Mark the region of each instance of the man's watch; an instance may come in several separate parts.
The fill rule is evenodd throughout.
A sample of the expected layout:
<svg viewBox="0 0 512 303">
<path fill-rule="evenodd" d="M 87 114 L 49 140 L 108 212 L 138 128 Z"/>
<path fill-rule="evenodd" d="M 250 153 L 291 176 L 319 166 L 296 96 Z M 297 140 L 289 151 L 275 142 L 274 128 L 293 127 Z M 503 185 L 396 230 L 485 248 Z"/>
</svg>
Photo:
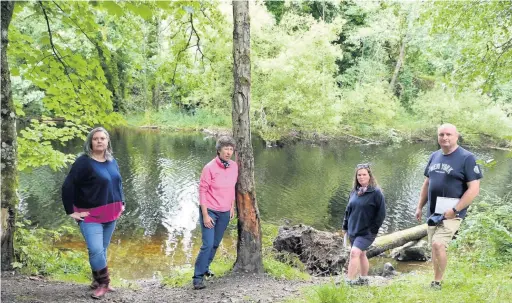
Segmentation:
<svg viewBox="0 0 512 303">
<path fill-rule="evenodd" d="M 452 209 L 455 215 L 457 215 L 461 212 L 459 211 L 458 211 L 454 206 Z"/>
</svg>

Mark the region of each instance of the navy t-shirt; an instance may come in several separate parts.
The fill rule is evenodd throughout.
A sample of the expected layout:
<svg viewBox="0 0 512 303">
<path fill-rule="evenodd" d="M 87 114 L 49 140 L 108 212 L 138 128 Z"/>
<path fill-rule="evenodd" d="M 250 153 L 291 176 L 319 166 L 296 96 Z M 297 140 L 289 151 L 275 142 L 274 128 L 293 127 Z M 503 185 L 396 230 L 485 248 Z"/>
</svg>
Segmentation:
<svg viewBox="0 0 512 303">
<path fill-rule="evenodd" d="M 461 198 L 468 188 L 467 183 L 482 178 L 482 172 L 476 161 L 475 156 L 470 152 L 459 146 L 455 151 L 445 156 L 440 149 L 431 155 L 425 170 L 424 175 L 429 178 L 428 197 L 428 217 L 435 212 L 436 202 L 437 197 L 457 198 Z M 457 216 L 464 219 L 468 208 L 464 208 Z"/>
</svg>

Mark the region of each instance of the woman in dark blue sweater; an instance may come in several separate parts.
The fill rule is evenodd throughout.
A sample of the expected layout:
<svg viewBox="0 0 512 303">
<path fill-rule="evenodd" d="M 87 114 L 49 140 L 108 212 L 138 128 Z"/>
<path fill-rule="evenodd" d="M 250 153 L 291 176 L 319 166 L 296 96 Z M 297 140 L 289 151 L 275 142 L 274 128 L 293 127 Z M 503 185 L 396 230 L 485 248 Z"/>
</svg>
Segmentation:
<svg viewBox="0 0 512 303">
<path fill-rule="evenodd" d="M 356 166 L 353 187 L 349 197 L 349 202 L 347 206 L 343 223 L 343 230 L 348 236 L 352 245 L 347 276 L 349 284 L 366 284 L 367 280 L 364 278 L 356 279 L 359 272 L 361 277 L 368 276 L 369 263 L 365 253 L 375 239 L 380 228 L 385 218 L 386 213 L 385 200 L 383 193 L 380 189 L 369 165 L 367 164 L 360 164 Z"/>
<path fill-rule="evenodd" d="M 93 298 L 100 298 L 113 288 L 109 287 L 110 279 L 107 264 L 107 250 L 117 221 L 124 209 L 124 203 L 121 177 L 117 163 L 113 157 L 109 134 L 104 128 L 99 127 L 92 130 L 87 137 L 84 147 L 84 153 L 77 158 L 64 182 L 62 189 L 62 199 L 66 213 L 78 222 L 82 234 L 86 242 L 93 276 L 91 287 L 94 291 L 92 295 Z"/>
</svg>

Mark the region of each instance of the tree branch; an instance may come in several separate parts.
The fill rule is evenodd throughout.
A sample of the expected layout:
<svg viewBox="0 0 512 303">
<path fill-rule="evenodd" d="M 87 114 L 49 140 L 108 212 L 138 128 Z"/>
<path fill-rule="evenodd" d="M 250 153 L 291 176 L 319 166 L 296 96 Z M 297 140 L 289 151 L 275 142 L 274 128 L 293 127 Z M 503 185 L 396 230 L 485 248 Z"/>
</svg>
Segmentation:
<svg viewBox="0 0 512 303">
<path fill-rule="evenodd" d="M 96 44 L 85 32 L 77 23 L 77 22 L 70 17 L 68 15 L 55 1 L 52 1 L 57 8 L 59 8 L 60 11 L 65 14 L 68 19 L 71 20 L 71 21 L 84 35 L 95 47 L 96 45 Z"/>
<path fill-rule="evenodd" d="M 75 86 L 71 78 L 69 73 L 67 64 L 63 61 L 61 57 L 58 53 L 56 49 L 53 41 L 53 37 L 51 29 L 49 22 L 49 19 L 45 8 L 42 3 L 42 1 L 38 1 L 44 15 L 46 21 L 48 34 L 49 34 L 50 43 L 54 56 L 64 68 L 64 72 L 68 79 L 72 85 L 74 90 L 78 97 L 78 90 Z"/>
</svg>

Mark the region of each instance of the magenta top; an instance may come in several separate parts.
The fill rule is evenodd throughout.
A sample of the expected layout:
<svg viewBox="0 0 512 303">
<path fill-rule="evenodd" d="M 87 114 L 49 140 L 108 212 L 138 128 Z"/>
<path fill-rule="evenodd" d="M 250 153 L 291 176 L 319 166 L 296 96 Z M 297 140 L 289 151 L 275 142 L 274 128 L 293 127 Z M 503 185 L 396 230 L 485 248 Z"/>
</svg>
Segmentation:
<svg viewBox="0 0 512 303">
<path fill-rule="evenodd" d="M 199 199 L 200 205 L 205 205 L 208 209 L 221 212 L 230 211 L 232 204 L 235 199 L 235 187 L 238 177 L 238 166 L 236 162 L 229 160 L 229 167 L 225 168 L 219 157 L 217 157 L 204 166 L 200 179 L 199 190 Z"/>
<path fill-rule="evenodd" d="M 79 208 L 73 205 L 74 212 L 89 212 L 89 215 L 84 218 L 84 223 L 105 223 L 110 222 L 116 220 L 121 216 L 123 209 L 123 202 L 119 201 L 120 202 L 115 202 L 100 206 L 92 208 Z"/>
</svg>

